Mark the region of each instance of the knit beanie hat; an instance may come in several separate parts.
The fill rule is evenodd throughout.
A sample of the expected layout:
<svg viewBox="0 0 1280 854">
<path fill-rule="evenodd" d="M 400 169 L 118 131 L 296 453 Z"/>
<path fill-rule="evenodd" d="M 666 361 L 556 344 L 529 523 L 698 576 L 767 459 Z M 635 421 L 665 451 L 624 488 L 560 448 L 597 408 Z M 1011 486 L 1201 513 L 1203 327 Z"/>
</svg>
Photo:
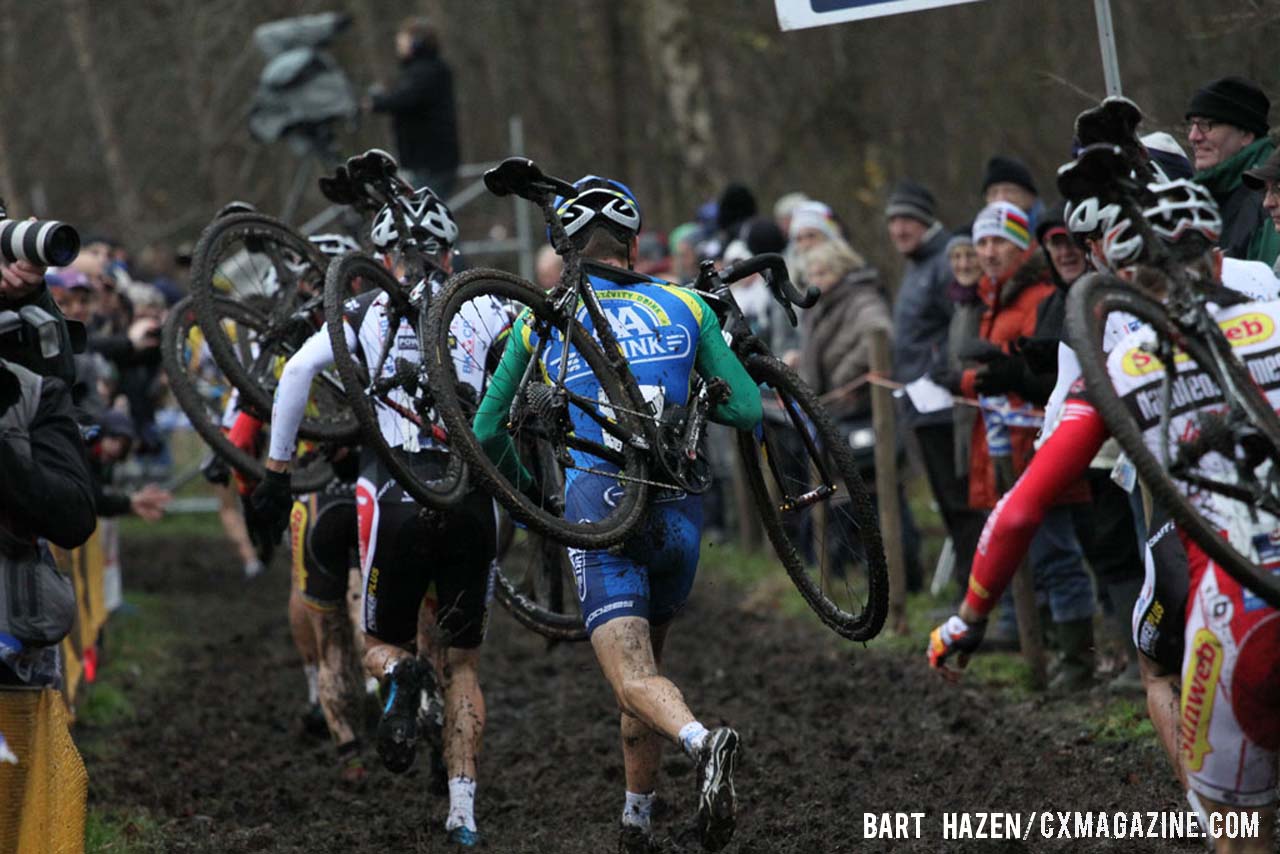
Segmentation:
<svg viewBox="0 0 1280 854">
<path fill-rule="evenodd" d="M 1269 130 L 1268 117 L 1270 101 L 1255 83 L 1237 76 L 1229 76 L 1214 81 L 1199 90 L 1192 97 L 1184 118 L 1201 117 L 1224 122 L 1259 136 L 1265 136 Z"/>
<path fill-rule="evenodd" d="M 885 212 L 886 218 L 905 216 L 921 222 L 930 227 L 936 219 L 936 201 L 931 192 L 920 184 L 907 180 L 903 180 L 897 184 L 889 196 Z"/>
<path fill-rule="evenodd" d="M 757 213 L 757 203 L 754 195 L 749 188 L 740 183 L 730 183 L 724 190 L 718 200 L 716 219 L 716 226 L 721 229 L 734 230 L 744 221 Z"/>
<path fill-rule="evenodd" d="M 949 257 L 953 250 L 962 246 L 973 247 L 973 238 L 971 233 L 972 227 L 972 222 L 953 231 L 945 248 L 945 255 Z"/>
<path fill-rule="evenodd" d="M 781 220 L 791 216 L 795 208 L 799 205 L 810 200 L 806 194 L 798 191 L 794 191 L 785 194 L 776 201 L 773 208 L 773 215 L 775 220 Z"/>
<path fill-rule="evenodd" d="M 975 243 L 985 237 L 999 237 L 1007 240 L 1023 250 L 1027 249 L 1030 244 L 1029 220 L 1026 213 L 1010 202 L 998 201 L 986 206 L 978 215 L 973 224 L 972 236 Z"/>
<path fill-rule="evenodd" d="M 793 240 L 799 232 L 806 229 L 814 229 L 820 231 L 829 239 L 835 239 L 840 238 L 840 231 L 835 222 L 833 212 L 826 204 L 815 201 L 809 201 L 799 205 L 793 210 L 788 237 Z"/>
<path fill-rule="evenodd" d="M 995 155 L 988 160 L 986 167 L 986 171 L 980 192 L 983 196 L 993 184 L 1002 183 L 1013 183 L 1026 189 L 1035 196 L 1039 195 L 1029 169 L 1020 159 L 1003 155 Z"/>
<path fill-rule="evenodd" d="M 752 254 L 773 253 L 781 253 L 785 248 L 787 240 L 778 225 L 771 219 L 766 217 L 754 217 L 745 223 L 740 233 L 743 241 Z"/>
<path fill-rule="evenodd" d="M 1141 137 L 1140 141 L 1153 161 L 1157 163 L 1168 178 L 1172 180 L 1193 178 L 1194 172 L 1191 162 L 1180 145 L 1170 134 L 1163 132 L 1154 132 Z"/>
</svg>

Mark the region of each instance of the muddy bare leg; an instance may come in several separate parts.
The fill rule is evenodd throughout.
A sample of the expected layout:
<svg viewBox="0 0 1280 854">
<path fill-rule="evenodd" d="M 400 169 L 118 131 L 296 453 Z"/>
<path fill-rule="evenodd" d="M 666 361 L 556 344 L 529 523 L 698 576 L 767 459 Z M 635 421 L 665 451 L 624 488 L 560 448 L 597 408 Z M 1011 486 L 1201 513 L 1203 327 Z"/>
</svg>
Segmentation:
<svg viewBox="0 0 1280 854">
<path fill-rule="evenodd" d="M 621 617 L 599 626 L 592 634 L 591 642 L 605 676 L 611 686 L 620 709 L 670 741 L 677 742 L 682 728 L 695 720 L 680 691 L 670 680 L 658 674 L 648 620 L 638 617 Z"/>
<path fill-rule="evenodd" d="M 626 785 L 627 791 L 638 794 L 646 794 L 655 791 L 664 741 L 663 736 L 636 717 L 623 712 L 621 716 L 621 733 Z M 649 629 L 655 666 L 660 668 L 662 652 L 669 624 Z"/>
<path fill-rule="evenodd" d="M 1137 656 L 1146 696 L 1149 716 L 1181 787 L 1185 790 L 1187 785 L 1178 744 L 1178 734 L 1181 714 L 1179 678 L 1177 674 L 1161 675 L 1155 662 L 1141 653 Z"/>
</svg>

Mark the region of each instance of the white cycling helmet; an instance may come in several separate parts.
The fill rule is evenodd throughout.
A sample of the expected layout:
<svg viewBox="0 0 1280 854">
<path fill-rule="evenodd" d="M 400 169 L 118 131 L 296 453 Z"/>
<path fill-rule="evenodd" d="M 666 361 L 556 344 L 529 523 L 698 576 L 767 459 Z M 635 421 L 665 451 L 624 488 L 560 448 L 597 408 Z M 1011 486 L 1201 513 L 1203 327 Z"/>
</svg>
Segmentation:
<svg viewBox="0 0 1280 854">
<path fill-rule="evenodd" d="M 417 189 L 406 201 L 402 210 L 411 233 L 425 253 L 434 255 L 450 250 L 458 238 L 458 227 L 448 207 L 427 186 Z M 389 206 L 384 204 L 375 217 L 371 230 L 372 241 L 377 250 L 386 251 L 398 244 L 400 236 L 397 232 L 395 219 Z"/>
<path fill-rule="evenodd" d="M 1207 246 L 1216 245 L 1222 230 L 1222 221 L 1218 206 L 1207 189 L 1186 179 L 1152 182 L 1145 187 L 1151 201 L 1142 213 L 1154 233 L 1168 246 L 1176 246 L 1192 235 L 1198 235 Z M 1068 213 L 1068 227 L 1075 233 L 1096 239 L 1100 244 L 1103 259 L 1112 270 L 1118 270 L 1142 260 L 1145 248 L 1143 238 L 1128 218 L 1120 219 L 1120 207 L 1115 204 L 1102 205 L 1097 198 L 1088 198 L 1071 207 Z M 1193 244 L 1188 247 L 1194 252 L 1203 250 L 1206 246 Z"/>
<path fill-rule="evenodd" d="M 1155 233 L 1169 244 L 1176 244 L 1189 234 L 1196 233 L 1201 235 L 1211 244 L 1217 244 L 1222 230 L 1222 218 L 1217 204 L 1208 190 L 1203 186 L 1186 179 L 1178 179 L 1161 183 L 1149 184 L 1147 190 L 1155 195 L 1155 202 L 1144 210 L 1144 215 Z"/>
<path fill-rule="evenodd" d="M 353 252 L 360 251 L 361 247 L 357 241 L 348 235 L 335 233 L 309 235 L 308 239 L 319 251 L 325 257 L 331 259 Z"/>
</svg>

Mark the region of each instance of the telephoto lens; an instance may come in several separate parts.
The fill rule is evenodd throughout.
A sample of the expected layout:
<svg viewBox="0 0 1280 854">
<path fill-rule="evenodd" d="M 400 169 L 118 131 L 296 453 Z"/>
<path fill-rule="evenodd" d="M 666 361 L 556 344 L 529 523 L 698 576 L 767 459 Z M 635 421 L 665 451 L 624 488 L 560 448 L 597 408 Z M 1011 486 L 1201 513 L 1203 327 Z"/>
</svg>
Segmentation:
<svg viewBox="0 0 1280 854">
<path fill-rule="evenodd" d="M 61 267 L 69 264 L 77 257 L 80 247 L 80 236 L 72 225 L 59 221 L 0 219 L 0 255 L 8 263 L 24 260 L 43 266 Z"/>
</svg>

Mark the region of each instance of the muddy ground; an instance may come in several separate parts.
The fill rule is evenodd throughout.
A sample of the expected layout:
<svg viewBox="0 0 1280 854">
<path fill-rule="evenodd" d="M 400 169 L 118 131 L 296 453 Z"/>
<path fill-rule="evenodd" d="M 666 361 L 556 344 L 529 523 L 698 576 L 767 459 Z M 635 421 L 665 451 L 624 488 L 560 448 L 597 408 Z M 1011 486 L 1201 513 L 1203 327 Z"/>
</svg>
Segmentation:
<svg viewBox="0 0 1280 854">
<path fill-rule="evenodd" d="M 980 851 L 1108 851 L 1203 850 L 1199 842 L 962 842 L 942 840 L 943 810 L 1185 810 L 1155 743 L 1098 740 L 1083 721 L 1088 704 L 1009 699 L 1008 694 L 943 684 L 926 670 L 922 655 L 846 645 L 822 630 L 773 613 L 749 613 L 739 592 L 706 570 L 669 643 L 668 670 L 705 723 L 735 725 L 745 743 L 737 774 L 741 822 L 729 852 Z M 303 737 L 297 717 L 306 689 L 283 614 L 288 582 L 283 560 L 261 579 L 246 584 L 229 552 L 215 541 L 150 540 L 125 545 L 126 588 L 172 595 L 169 619 L 182 629 L 181 670 L 162 684 L 136 687 L 130 697 L 137 714 L 122 723 L 79 731 L 90 776 L 90 807 L 115 814 L 147 813 L 157 822 L 155 850 L 182 852 L 427 852 L 444 850 L 445 799 L 428 796 L 422 760 L 406 777 L 386 773 L 369 750 L 369 780 L 356 787 L 340 782 L 330 746 Z M 549 647 L 498 610 L 492 621 L 481 675 L 490 714 L 480 768 L 477 817 L 489 851 L 547 854 L 614 851 L 623 790 L 616 712 L 587 646 Z M 665 760 L 658 827 L 671 851 L 700 850 L 679 835 L 691 818 L 694 776 L 686 759 L 672 748 Z M 925 811 L 922 840 L 892 842 L 863 839 L 863 812 Z"/>
</svg>

